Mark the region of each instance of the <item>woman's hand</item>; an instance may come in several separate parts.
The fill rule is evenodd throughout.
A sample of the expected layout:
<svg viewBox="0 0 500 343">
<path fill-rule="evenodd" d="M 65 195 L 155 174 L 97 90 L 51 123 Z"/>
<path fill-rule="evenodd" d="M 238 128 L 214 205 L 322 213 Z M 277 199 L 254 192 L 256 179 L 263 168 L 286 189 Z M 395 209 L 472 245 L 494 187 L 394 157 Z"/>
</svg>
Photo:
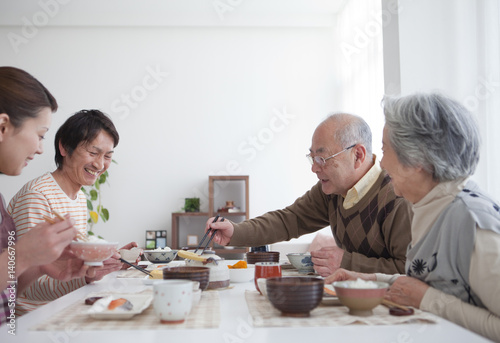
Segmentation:
<svg viewBox="0 0 500 343">
<path fill-rule="evenodd" d="M 60 281 L 68 281 L 76 278 L 80 278 L 85 276 L 89 267 L 90 266 L 85 265 L 83 261 L 70 252 L 69 247 L 67 247 L 58 259 L 51 263 L 46 265 L 40 266 L 40 272 Z"/>
<path fill-rule="evenodd" d="M 54 224 L 45 223 L 41 223 L 35 226 L 18 241 L 16 245 L 17 250 L 16 254 L 18 259 L 18 267 L 17 272 L 20 273 L 27 268 L 34 266 L 39 266 L 49 264 L 59 258 L 64 250 L 77 235 L 77 230 L 73 227 L 74 223 L 73 219 L 66 215 L 64 221 L 60 221 Z"/>
<path fill-rule="evenodd" d="M 415 278 L 406 276 L 402 276 L 397 278 L 395 282 L 391 285 L 388 291 L 385 296 L 386 299 L 402 305 L 411 306 L 415 308 L 420 308 L 420 304 L 422 300 L 425 293 L 430 286 L 423 282 Z"/>
</svg>

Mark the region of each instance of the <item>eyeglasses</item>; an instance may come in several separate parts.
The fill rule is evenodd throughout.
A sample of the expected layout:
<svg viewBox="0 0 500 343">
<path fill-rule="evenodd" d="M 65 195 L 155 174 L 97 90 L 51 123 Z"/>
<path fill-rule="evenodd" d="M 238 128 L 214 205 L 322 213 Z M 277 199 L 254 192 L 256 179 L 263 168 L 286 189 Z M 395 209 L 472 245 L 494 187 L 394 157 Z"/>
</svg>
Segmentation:
<svg viewBox="0 0 500 343">
<path fill-rule="evenodd" d="M 311 156 L 311 154 L 307 154 L 306 156 L 311 164 L 312 166 L 315 162 L 318 166 L 322 167 L 326 165 L 326 161 L 350 149 L 356 146 L 356 144 L 354 144 L 350 146 L 337 153 L 326 158 L 324 158 L 320 156 Z"/>
</svg>

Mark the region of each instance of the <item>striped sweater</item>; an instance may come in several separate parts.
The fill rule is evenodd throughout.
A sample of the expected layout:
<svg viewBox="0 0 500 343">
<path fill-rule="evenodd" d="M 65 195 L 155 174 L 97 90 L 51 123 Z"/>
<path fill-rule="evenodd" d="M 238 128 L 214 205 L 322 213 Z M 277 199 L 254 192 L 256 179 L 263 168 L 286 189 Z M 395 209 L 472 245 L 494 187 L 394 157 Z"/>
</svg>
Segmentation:
<svg viewBox="0 0 500 343">
<path fill-rule="evenodd" d="M 10 202 L 7 210 L 11 215 L 16 225 L 18 238 L 20 238 L 36 225 L 44 221 L 43 216 L 56 217 L 53 213 L 54 210 L 63 215 L 69 214 L 75 221 L 75 226 L 81 233 L 86 234 L 87 216 L 86 197 L 82 191 L 79 192 L 75 200 L 70 199 L 60 187 L 50 173 L 47 173 L 29 182 L 14 196 Z M 85 285 L 85 278 L 76 279 L 65 282 L 59 281 L 44 275 L 25 290 L 24 293 L 18 296 L 16 309 L 17 315 L 22 315 Z"/>
</svg>

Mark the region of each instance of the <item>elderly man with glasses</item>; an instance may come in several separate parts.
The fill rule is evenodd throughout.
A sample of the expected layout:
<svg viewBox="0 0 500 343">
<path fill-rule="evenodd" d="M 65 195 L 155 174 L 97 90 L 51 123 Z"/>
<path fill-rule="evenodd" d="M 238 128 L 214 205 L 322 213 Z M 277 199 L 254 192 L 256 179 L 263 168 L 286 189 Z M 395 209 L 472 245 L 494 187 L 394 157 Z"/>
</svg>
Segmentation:
<svg viewBox="0 0 500 343">
<path fill-rule="evenodd" d="M 330 225 L 337 246 L 324 247 L 311 253 L 316 272 L 323 276 L 329 275 L 339 268 L 362 272 L 397 273 L 404 273 L 406 249 L 410 241 L 411 208 L 408 202 L 395 194 L 388 175 L 381 169 L 371 148 L 372 137 L 370 128 L 362 118 L 353 115 L 340 113 L 329 116 L 315 130 L 308 158 L 312 165 L 312 170 L 320 180 L 310 190 L 285 209 L 269 212 L 261 216 L 236 224 L 229 221 L 212 223 L 212 218 L 207 221 L 206 230 L 210 228 L 217 230 L 214 241 L 222 245 L 249 246 L 258 246 L 288 240 L 319 230 Z"/>
</svg>

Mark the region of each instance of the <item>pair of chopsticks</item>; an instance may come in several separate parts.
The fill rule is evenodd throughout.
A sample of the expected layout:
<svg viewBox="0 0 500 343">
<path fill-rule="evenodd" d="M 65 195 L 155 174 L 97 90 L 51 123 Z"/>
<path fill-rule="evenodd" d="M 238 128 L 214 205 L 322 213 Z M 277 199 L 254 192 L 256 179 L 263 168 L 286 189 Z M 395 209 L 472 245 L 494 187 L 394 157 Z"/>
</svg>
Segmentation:
<svg viewBox="0 0 500 343">
<path fill-rule="evenodd" d="M 213 239 L 216 233 L 216 230 L 212 230 L 210 227 L 206 232 L 195 251 L 194 252 L 195 254 L 199 250 L 210 231 L 213 231 L 211 236 L 207 243 L 203 249 L 200 255 L 203 255 L 204 252 L 209 245 L 210 243 Z M 217 222 L 220 217 L 218 213 L 212 222 L 213 223 Z M 225 220 L 224 219 L 226 218 L 222 217 L 221 222 Z"/>
<path fill-rule="evenodd" d="M 43 215 L 43 219 L 50 224 L 54 224 L 58 222 L 57 221 L 50 217 Z M 53 210 L 54 215 L 61 221 L 67 220 L 62 215 L 57 212 L 58 211 Z M 77 238 L 80 239 L 82 241 L 86 241 L 85 237 L 79 232 L 78 231 Z"/>
<path fill-rule="evenodd" d="M 135 265 L 127 261 L 122 258 L 119 259 L 119 260 L 124 263 L 144 273 L 150 276 L 151 276 L 151 273 L 147 271 L 142 268 Z"/>
<path fill-rule="evenodd" d="M 397 304 L 397 303 L 384 299 L 382 301 L 382 305 L 383 305 L 389 308 L 391 307 L 395 307 L 400 309 L 406 312 L 410 312 L 411 310 L 411 309 L 405 306 Z"/>
</svg>

